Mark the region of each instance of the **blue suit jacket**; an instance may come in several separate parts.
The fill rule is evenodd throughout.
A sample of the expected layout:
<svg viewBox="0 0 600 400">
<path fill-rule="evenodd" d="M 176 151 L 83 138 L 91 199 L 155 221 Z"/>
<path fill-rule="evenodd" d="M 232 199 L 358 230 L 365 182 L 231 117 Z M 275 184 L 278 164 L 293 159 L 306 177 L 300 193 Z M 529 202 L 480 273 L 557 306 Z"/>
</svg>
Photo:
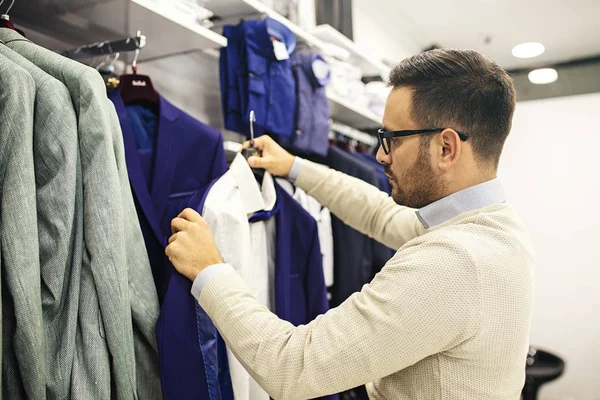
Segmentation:
<svg viewBox="0 0 600 400">
<path fill-rule="evenodd" d="M 155 118 L 141 106 L 125 106 L 118 92 L 112 92 L 110 98 L 116 107 L 123 133 L 127 166 L 139 218 L 151 263 L 156 286 L 162 305 L 157 330 L 162 387 L 164 399 L 218 399 L 218 387 L 213 373 L 217 363 L 204 362 L 203 350 L 217 342 L 203 335 L 211 332 L 212 324 L 208 318 L 197 313 L 196 304 L 190 292 L 191 282 L 176 272 L 163 253 L 170 232 L 170 222 L 183 209 L 182 205 L 193 196 L 206 191 L 210 182 L 222 175 L 227 169 L 221 135 L 218 131 L 196 120 L 175 107 L 160 96 L 158 114 Z"/>
<path fill-rule="evenodd" d="M 277 236 L 276 249 L 275 294 L 275 313 L 281 318 L 288 321 L 297 326 L 311 321 L 328 310 L 327 291 L 325 284 L 322 265 L 322 258 L 318 234 L 318 227 L 315 219 L 303 209 L 301 205 L 290 196 L 285 190 L 275 183 L 279 212 L 276 217 Z"/>
<path fill-rule="evenodd" d="M 328 311 L 327 289 L 325 283 L 322 264 L 322 257 L 318 233 L 318 226 L 316 220 L 295 200 L 281 187 L 275 183 L 279 211 L 276 217 L 277 236 L 276 247 L 275 294 L 275 312 L 277 316 L 292 323 L 296 326 L 309 323 L 319 315 Z M 338 394 L 322 397 L 322 399 L 333 400 L 338 399 Z"/>
<path fill-rule="evenodd" d="M 334 284 L 331 289 L 332 293 L 331 306 L 336 307 L 354 293 L 361 290 L 362 286 L 371 281 L 373 274 L 373 250 L 370 238 L 345 224 L 332 214 L 332 228 L 334 240 Z M 350 154 L 332 145 L 329 150 L 327 164 L 332 168 L 365 181 L 375 186 L 378 182 L 375 172 L 369 165 Z"/>
</svg>

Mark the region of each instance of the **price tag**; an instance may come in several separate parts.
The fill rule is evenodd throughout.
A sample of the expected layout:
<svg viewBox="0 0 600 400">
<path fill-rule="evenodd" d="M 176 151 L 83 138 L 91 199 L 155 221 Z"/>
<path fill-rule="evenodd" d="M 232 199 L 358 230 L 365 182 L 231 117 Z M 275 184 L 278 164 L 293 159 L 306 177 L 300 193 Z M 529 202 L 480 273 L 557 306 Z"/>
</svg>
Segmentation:
<svg viewBox="0 0 600 400">
<path fill-rule="evenodd" d="M 285 43 L 281 42 L 277 40 L 272 40 L 275 58 L 280 61 L 289 59 L 289 54 L 286 47 Z"/>
</svg>

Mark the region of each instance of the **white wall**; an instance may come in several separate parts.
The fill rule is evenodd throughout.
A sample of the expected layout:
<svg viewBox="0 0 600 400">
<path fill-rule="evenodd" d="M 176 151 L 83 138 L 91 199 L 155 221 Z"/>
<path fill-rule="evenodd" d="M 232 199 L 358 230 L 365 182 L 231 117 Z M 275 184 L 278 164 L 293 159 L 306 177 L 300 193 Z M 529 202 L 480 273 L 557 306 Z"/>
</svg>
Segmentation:
<svg viewBox="0 0 600 400">
<path fill-rule="evenodd" d="M 530 232 L 537 255 L 535 308 L 532 322 L 531 343 L 555 353 L 565 359 L 567 368 L 562 378 L 546 385 L 540 393 L 540 400 L 600 400 L 600 93 L 518 103 L 512 130 L 507 143 L 500 168 L 500 177 L 505 185 L 509 200 L 514 205 Z"/>
<path fill-rule="evenodd" d="M 414 23 L 397 12 L 397 8 L 393 3 L 387 0 L 353 0 L 352 7 L 353 36 L 356 43 L 366 54 L 372 55 L 382 60 L 387 60 L 396 63 L 405 58 L 420 52 L 423 48 L 402 32 L 406 29 L 410 30 Z"/>
</svg>

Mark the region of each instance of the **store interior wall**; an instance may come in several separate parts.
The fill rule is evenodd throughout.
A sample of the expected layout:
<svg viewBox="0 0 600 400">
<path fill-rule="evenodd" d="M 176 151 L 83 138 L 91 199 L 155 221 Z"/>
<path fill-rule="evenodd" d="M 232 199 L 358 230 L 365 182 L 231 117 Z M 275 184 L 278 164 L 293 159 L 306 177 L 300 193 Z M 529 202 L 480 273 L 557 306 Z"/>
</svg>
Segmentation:
<svg viewBox="0 0 600 400">
<path fill-rule="evenodd" d="M 174 105 L 195 118 L 221 131 L 225 140 L 241 142 L 245 139 L 242 135 L 225 130 L 222 114 L 218 60 L 215 53 L 206 53 L 198 51 L 192 54 L 186 54 L 140 64 L 139 73 L 150 76 L 157 91 Z"/>
<path fill-rule="evenodd" d="M 407 37 L 397 28 L 401 23 L 405 28 L 414 25 L 411 21 L 396 13 L 389 14 L 381 11 L 389 8 L 389 2 L 385 0 L 352 0 L 352 21 L 354 40 L 358 47 L 366 53 L 377 57 L 387 63 L 393 66 L 399 61 L 419 52 L 423 49 Z"/>
<path fill-rule="evenodd" d="M 598 150 L 600 146 L 600 93 L 517 103 L 512 131 L 507 141 L 499 172 L 509 199 L 529 230 L 537 256 L 535 276 L 535 304 L 531 334 L 531 343 L 558 355 L 567 362 L 564 376 L 542 387 L 540 394 L 541 400 L 600 400 L 600 380 L 597 375 L 600 368 L 600 320 L 597 315 L 600 308 L 600 260 L 597 253 L 600 222 L 598 200 L 600 196 L 600 174 L 598 170 Z"/>
</svg>

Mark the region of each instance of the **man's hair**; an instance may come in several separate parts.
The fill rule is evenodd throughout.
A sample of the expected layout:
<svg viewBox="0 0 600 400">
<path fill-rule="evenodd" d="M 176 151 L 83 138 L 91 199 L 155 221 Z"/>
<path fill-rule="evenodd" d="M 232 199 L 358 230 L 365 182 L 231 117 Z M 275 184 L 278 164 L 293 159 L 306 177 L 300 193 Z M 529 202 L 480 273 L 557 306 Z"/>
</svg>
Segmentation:
<svg viewBox="0 0 600 400">
<path fill-rule="evenodd" d="M 497 167 L 504 144 L 511 128 L 516 99 L 516 92 L 511 78 L 498 64 L 474 50 L 436 49 L 413 56 L 404 60 L 390 72 L 389 84 L 394 87 L 408 87 L 412 93 L 411 117 L 421 129 L 434 128 L 451 128 L 467 134 L 472 142 L 475 159 L 485 165 Z M 430 143 L 432 135 L 424 135 L 422 144 Z"/>
</svg>

